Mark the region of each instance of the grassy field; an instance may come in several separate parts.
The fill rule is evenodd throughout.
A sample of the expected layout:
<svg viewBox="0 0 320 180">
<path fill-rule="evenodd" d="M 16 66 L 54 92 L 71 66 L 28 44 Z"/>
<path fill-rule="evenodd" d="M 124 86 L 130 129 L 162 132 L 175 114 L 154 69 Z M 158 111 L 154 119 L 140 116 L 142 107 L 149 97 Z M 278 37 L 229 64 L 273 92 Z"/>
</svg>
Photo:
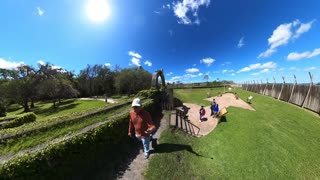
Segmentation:
<svg viewBox="0 0 320 180">
<path fill-rule="evenodd" d="M 277 100 L 273 98 L 245 91 L 239 90 L 235 90 L 241 99 L 246 99 L 250 94 L 254 97 L 252 105 L 257 111 L 249 111 L 244 109 L 233 107 L 228 108 L 228 113 L 226 117 L 226 122 L 221 122 L 213 132 L 206 136 L 199 138 L 189 136 L 178 130 L 169 129 L 162 133 L 156 156 L 155 155 L 150 161 L 146 174 L 147 179 L 320 179 L 320 120 L 319 115 L 296 106 Z M 201 99 L 205 98 L 208 91 L 212 91 L 211 95 L 224 91 L 219 90 L 201 89 L 192 89 L 187 90 L 174 90 L 175 96 L 179 98 L 184 102 L 190 102 L 200 104 L 206 103 Z"/>
</svg>

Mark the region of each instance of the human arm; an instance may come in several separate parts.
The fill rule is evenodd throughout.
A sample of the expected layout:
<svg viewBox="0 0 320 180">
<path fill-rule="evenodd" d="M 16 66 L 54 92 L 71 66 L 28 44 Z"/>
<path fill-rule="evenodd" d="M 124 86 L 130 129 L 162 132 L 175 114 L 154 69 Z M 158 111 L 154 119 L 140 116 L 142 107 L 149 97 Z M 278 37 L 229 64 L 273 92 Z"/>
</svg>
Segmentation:
<svg viewBox="0 0 320 180">
<path fill-rule="evenodd" d="M 150 113 L 147 112 L 146 115 L 146 119 L 145 119 L 147 124 L 147 128 L 148 127 L 146 131 L 144 132 L 147 134 L 152 134 L 156 131 L 156 127 L 153 121 L 152 120 Z"/>
<path fill-rule="evenodd" d="M 132 137 L 133 127 L 131 116 L 130 116 L 128 128 L 128 136 L 131 137 Z"/>
</svg>

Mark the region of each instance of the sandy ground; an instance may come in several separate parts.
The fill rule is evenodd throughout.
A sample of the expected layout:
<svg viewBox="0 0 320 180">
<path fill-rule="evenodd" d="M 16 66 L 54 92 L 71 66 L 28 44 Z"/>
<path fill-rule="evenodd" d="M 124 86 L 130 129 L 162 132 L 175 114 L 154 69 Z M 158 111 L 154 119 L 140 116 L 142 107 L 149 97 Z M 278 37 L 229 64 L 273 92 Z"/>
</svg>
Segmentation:
<svg viewBox="0 0 320 180">
<path fill-rule="evenodd" d="M 189 121 L 187 123 L 181 123 L 180 119 L 179 119 L 178 123 L 180 128 L 182 124 L 184 130 L 196 136 L 203 136 L 208 134 L 217 126 L 218 122 L 218 118 L 216 118 L 212 116 L 210 116 L 211 113 L 210 106 L 208 106 L 204 107 L 206 112 L 205 116 L 203 117 L 203 121 L 198 121 L 200 120 L 199 111 L 201 106 L 196 104 L 187 103 L 183 103 L 184 109 L 186 111 L 188 118 Z M 255 111 L 249 104 L 239 98 L 240 99 L 236 99 L 235 95 L 231 93 L 226 93 L 221 96 L 214 97 L 205 99 L 211 102 L 213 98 L 214 98 L 219 105 L 220 110 L 223 108 L 227 108 L 231 106 L 238 107 L 250 110 Z M 170 121 L 170 125 L 175 125 L 176 123 L 176 114 L 172 114 Z"/>
</svg>

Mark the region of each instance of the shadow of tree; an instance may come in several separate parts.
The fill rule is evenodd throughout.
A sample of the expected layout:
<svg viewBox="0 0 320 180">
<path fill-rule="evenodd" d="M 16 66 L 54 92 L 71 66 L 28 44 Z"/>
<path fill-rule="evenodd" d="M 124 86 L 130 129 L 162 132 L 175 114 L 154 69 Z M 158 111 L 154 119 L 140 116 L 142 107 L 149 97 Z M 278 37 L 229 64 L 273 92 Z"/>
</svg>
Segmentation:
<svg viewBox="0 0 320 180">
<path fill-rule="evenodd" d="M 37 108 L 33 109 L 33 112 L 37 114 L 38 115 L 40 115 L 47 116 L 52 114 L 55 113 L 66 110 L 72 109 L 79 105 L 79 103 L 71 103 L 73 104 L 63 105 L 65 106 L 60 106 L 56 108 L 52 108 L 54 107 L 52 106 L 48 108 L 42 109 L 35 107 Z"/>
<path fill-rule="evenodd" d="M 154 152 L 151 153 L 168 153 L 172 152 L 181 151 L 185 150 L 197 156 L 199 156 L 205 158 L 213 159 L 212 157 L 208 157 L 200 154 L 194 151 L 190 145 L 175 144 L 165 143 L 161 143 L 163 144 L 158 144 L 158 146 L 156 147 Z"/>
</svg>

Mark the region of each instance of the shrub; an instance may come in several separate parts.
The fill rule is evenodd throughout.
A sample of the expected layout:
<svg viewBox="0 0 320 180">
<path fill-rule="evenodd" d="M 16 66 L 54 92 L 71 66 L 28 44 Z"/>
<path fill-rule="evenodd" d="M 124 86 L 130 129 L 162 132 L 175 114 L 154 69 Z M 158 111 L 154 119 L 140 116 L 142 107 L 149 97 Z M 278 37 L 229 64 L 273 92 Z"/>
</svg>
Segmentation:
<svg viewBox="0 0 320 180">
<path fill-rule="evenodd" d="M 159 95 L 160 97 L 161 91 L 153 89 L 149 89 L 151 90 L 143 90 L 138 93 L 137 93 L 136 97 L 144 97 L 152 99 L 156 99 Z"/>
<path fill-rule="evenodd" d="M 0 117 L 5 117 L 6 115 L 6 109 L 7 111 L 6 106 L 3 100 L 1 98 L 0 100 Z"/>
<path fill-rule="evenodd" d="M 26 123 L 34 122 L 36 119 L 36 115 L 32 112 L 28 112 L 30 113 L 26 113 L 10 122 L 4 125 L 3 128 L 8 128 L 17 127 L 22 125 Z"/>
</svg>

